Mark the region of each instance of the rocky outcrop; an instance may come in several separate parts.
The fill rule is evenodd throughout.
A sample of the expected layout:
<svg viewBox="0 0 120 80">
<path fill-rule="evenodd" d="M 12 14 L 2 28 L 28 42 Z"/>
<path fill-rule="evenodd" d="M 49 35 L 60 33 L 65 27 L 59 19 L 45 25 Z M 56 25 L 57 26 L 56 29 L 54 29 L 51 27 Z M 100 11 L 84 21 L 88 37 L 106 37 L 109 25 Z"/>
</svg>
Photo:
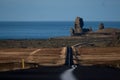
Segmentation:
<svg viewBox="0 0 120 80">
<path fill-rule="evenodd" d="M 108 36 L 106 37 L 110 36 L 108 37 L 113 36 L 120 35 L 120 29 L 110 28 L 104 28 L 104 24 L 102 23 L 100 23 L 98 28 L 100 28 L 98 30 L 94 32 L 92 29 L 92 27 L 88 28 L 83 28 L 84 24 L 83 19 L 79 17 L 76 17 L 74 24 L 74 28 L 71 28 L 70 30 L 71 36 L 79 36 L 83 35 L 87 36 L 85 35 L 89 36 L 87 35 L 92 36 L 97 36 L 95 35 L 102 36 Z"/>
<path fill-rule="evenodd" d="M 79 17 L 76 17 L 74 25 L 74 26 L 75 27 L 70 29 L 71 36 L 78 36 L 90 31 L 92 31 L 92 28 L 88 29 L 89 28 L 83 28 L 84 24 L 83 19 Z"/>
<path fill-rule="evenodd" d="M 108 33 L 113 34 L 120 33 L 120 29 L 114 28 L 105 28 L 103 23 L 100 23 L 99 26 L 99 30 L 98 30 L 95 32 L 102 33 Z"/>
<path fill-rule="evenodd" d="M 78 17 L 75 19 L 74 28 L 71 28 L 70 31 L 72 36 L 76 34 L 79 34 L 83 32 L 83 28 L 84 24 L 83 19 L 79 17 Z"/>
<path fill-rule="evenodd" d="M 83 19 L 79 17 L 78 17 L 77 17 L 75 21 L 74 29 L 75 33 L 81 33 L 82 32 L 83 24 L 84 26 Z"/>
</svg>

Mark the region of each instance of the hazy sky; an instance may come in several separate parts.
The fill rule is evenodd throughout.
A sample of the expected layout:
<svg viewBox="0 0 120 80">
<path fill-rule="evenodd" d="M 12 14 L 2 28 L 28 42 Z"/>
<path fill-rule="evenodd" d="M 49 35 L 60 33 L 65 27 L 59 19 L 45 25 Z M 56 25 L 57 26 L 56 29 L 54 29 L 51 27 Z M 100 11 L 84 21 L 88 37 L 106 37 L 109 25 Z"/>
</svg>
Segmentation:
<svg viewBox="0 0 120 80">
<path fill-rule="evenodd" d="M 57 21 L 73 21 L 77 15 L 81 17 L 85 19 L 83 20 L 90 21 L 120 21 L 120 0 L 0 0 L 0 21 Z"/>
</svg>

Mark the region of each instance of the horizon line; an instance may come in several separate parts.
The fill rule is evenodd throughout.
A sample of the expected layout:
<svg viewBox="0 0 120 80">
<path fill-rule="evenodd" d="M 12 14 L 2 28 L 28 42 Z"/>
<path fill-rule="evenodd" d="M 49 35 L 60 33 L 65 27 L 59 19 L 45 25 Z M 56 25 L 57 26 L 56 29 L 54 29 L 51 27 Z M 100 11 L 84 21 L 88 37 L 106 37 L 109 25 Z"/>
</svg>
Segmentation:
<svg viewBox="0 0 120 80">
<path fill-rule="evenodd" d="M 76 22 L 73 20 L 74 21 L 70 20 L 71 21 L 67 20 L 69 21 L 59 20 L 53 21 L 47 20 L 49 21 L 45 20 L 41 21 L 42 20 L 38 21 L 30 21 L 24 20 L 22 21 L 0 21 L 1 22 Z M 88 20 L 84 20 L 84 22 L 120 22 L 120 21 L 112 21 L 102 20 L 104 21 L 100 20 L 95 20 L 97 21 L 93 20 L 93 21 Z"/>
</svg>

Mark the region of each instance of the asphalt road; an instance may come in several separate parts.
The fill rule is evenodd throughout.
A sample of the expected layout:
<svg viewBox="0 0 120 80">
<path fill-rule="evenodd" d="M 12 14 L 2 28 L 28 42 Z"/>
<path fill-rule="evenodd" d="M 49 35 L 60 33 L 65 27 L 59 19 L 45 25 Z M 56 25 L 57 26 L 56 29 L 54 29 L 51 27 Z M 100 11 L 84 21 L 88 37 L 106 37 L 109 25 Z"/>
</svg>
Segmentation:
<svg viewBox="0 0 120 80">
<path fill-rule="evenodd" d="M 42 67 L 27 69 L 23 70 L 19 70 L 4 72 L 0 72 L 0 80 L 60 80 L 59 77 L 60 73 L 61 75 L 62 73 L 63 72 L 69 68 L 66 66 L 60 66 L 58 67 Z"/>
<path fill-rule="evenodd" d="M 71 47 L 67 47 L 67 52 L 66 56 L 65 65 L 71 67 L 69 66 L 74 65 L 73 60 L 72 48 Z"/>
</svg>

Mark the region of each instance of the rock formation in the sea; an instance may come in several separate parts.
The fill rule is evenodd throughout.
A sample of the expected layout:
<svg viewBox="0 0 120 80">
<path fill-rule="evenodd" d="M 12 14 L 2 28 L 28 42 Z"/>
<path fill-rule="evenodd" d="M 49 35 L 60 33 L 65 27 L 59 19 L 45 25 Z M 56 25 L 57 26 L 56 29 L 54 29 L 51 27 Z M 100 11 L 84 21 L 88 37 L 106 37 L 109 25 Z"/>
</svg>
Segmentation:
<svg viewBox="0 0 120 80">
<path fill-rule="evenodd" d="M 75 23 L 74 27 L 75 33 L 81 33 L 83 28 L 84 23 L 82 18 L 78 17 L 77 17 L 75 21 Z"/>
<path fill-rule="evenodd" d="M 112 36 L 114 39 L 116 36 L 120 36 L 120 29 L 114 28 L 105 28 L 103 23 L 100 23 L 99 28 L 96 32 L 98 34 L 109 36 Z"/>
<path fill-rule="evenodd" d="M 88 28 L 83 28 L 84 24 L 83 19 L 79 17 L 78 16 L 75 20 L 74 24 L 74 28 L 71 28 L 70 30 L 71 36 L 79 36 L 83 35 L 92 36 L 97 36 L 95 35 L 102 36 L 114 36 L 119 35 L 120 37 L 120 29 L 112 28 L 104 28 L 104 24 L 102 23 L 99 24 L 99 29 L 98 30 L 94 32 L 92 29 L 92 27 Z"/>
<path fill-rule="evenodd" d="M 99 30 L 104 29 L 104 24 L 102 23 L 100 23 L 99 28 Z"/>
<path fill-rule="evenodd" d="M 71 28 L 70 30 L 71 36 L 77 36 L 83 34 L 84 32 L 88 32 L 90 30 L 86 28 L 83 28 L 84 24 L 84 22 L 82 18 L 78 17 L 75 19 L 74 28 Z"/>
<path fill-rule="evenodd" d="M 74 28 L 71 28 L 70 31 L 72 36 L 76 34 L 78 34 L 82 33 L 84 23 L 82 18 L 78 17 L 75 19 Z"/>
</svg>

